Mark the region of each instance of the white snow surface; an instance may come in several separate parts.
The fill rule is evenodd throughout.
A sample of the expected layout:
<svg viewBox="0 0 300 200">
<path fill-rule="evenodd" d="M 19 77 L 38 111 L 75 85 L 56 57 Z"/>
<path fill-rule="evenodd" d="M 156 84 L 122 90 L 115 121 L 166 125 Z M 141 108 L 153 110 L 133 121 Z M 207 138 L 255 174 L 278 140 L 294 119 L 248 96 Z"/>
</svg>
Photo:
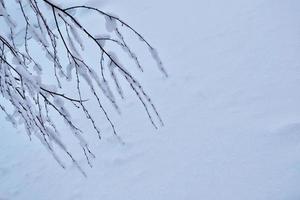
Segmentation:
<svg viewBox="0 0 300 200">
<path fill-rule="evenodd" d="M 80 162 L 89 177 L 85 178 L 70 164 L 64 171 L 37 140 L 29 141 L 22 129 L 16 130 L 7 122 L 1 112 L 0 169 L 0 200 L 7 200 L 181 200 L 300 200 L 300 27 L 300 0 L 209 0 L 189 0 L 183 1 L 161 0 L 111 0 L 97 1 L 93 0 L 91 4 L 111 13 L 115 13 L 143 34 L 157 49 L 170 76 L 165 80 L 155 68 L 150 56 L 144 56 L 143 62 L 145 67 L 144 86 L 157 105 L 166 125 L 157 131 L 152 127 L 136 98 L 129 96 L 121 106 L 123 115 L 113 118 L 125 145 L 121 145 L 111 136 L 99 141 L 89 141 L 97 158 L 93 162 L 93 168 L 88 168 L 84 156 Z M 88 23 L 95 24 L 95 20 L 84 14 Z M 110 131 L 108 125 L 105 130 Z"/>
</svg>

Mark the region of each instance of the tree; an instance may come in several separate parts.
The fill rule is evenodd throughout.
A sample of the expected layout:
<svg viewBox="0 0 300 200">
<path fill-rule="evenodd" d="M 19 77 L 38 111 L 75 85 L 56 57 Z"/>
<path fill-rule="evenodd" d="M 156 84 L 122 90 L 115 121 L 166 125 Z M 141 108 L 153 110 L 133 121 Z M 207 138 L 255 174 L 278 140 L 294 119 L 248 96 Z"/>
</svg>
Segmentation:
<svg viewBox="0 0 300 200">
<path fill-rule="evenodd" d="M 6 114 L 7 118 L 14 126 L 23 125 L 29 137 L 35 136 L 51 153 L 61 166 L 65 167 L 56 152 L 57 148 L 63 151 L 74 163 L 80 171 L 84 173 L 73 156 L 68 150 L 60 136 L 61 132 L 57 124 L 57 120 L 55 116 L 59 116 L 65 123 L 73 137 L 77 139 L 82 148 L 87 161 L 90 165 L 90 158 L 94 156 L 83 136 L 83 132 L 72 117 L 73 110 L 80 110 L 84 117 L 89 120 L 90 124 L 101 139 L 101 134 L 99 126 L 86 103 L 90 100 L 85 98 L 86 90 L 81 89 L 84 84 L 89 88 L 90 94 L 97 103 L 97 107 L 102 111 L 110 125 L 115 136 L 119 138 L 114 125 L 102 102 L 105 97 L 118 112 L 119 108 L 116 99 L 116 93 L 123 99 L 124 95 L 119 79 L 125 80 L 142 104 L 153 126 L 157 128 L 156 122 L 163 123 L 152 101 L 136 78 L 130 71 L 128 65 L 124 65 L 118 58 L 120 51 L 125 52 L 134 63 L 139 71 L 143 72 L 143 67 L 137 55 L 129 46 L 124 35 L 133 34 L 147 47 L 161 72 L 166 76 L 168 76 L 156 51 L 144 37 L 120 18 L 96 8 L 83 5 L 79 6 L 66 7 L 60 6 L 51 0 L 0 0 L 0 25 L 2 30 L 0 34 L 0 90 L 2 98 L 0 109 Z M 106 34 L 95 34 L 88 30 L 87 26 L 78 19 L 75 11 L 84 10 L 104 18 L 105 29 L 103 30 Z M 98 66 L 92 66 L 85 54 L 84 48 L 87 42 L 93 44 L 98 56 L 97 60 Z M 70 91 L 67 95 L 68 82 L 74 84 L 76 97 Z M 54 80 L 50 83 L 44 83 L 45 76 L 45 72 L 47 79 Z M 46 63 L 44 58 L 49 59 Z M 10 7 L 14 8 L 13 12 Z"/>
</svg>

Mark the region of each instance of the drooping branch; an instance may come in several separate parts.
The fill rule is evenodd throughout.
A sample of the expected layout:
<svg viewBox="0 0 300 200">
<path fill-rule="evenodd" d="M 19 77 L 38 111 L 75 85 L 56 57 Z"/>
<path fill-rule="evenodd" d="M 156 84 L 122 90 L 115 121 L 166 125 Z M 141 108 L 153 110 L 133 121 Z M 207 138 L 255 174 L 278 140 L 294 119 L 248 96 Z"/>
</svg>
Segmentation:
<svg viewBox="0 0 300 200">
<path fill-rule="evenodd" d="M 90 158 L 95 157 L 87 143 L 82 136 L 83 132 L 72 118 L 72 110 L 81 110 L 101 140 L 102 134 L 98 124 L 87 104 L 90 98 L 94 99 L 112 129 L 115 136 L 122 142 L 118 135 L 114 124 L 103 104 L 104 96 L 119 113 L 117 101 L 111 83 L 115 86 L 120 97 L 124 99 L 124 91 L 119 79 L 123 79 L 129 86 L 143 106 L 150 121 L 154 127 L 158 127 L 157 121 L 163 126 L 163 122 L 154 104 L 137 79 L 130 71 L 130 67 L 122 63 L 118 58 L 117 50 L 105 45 L 106 41 L 114 44 L 127 54 L 141 72 L 144 71 L 140 60 L 134 50 L 129 47 L 124 35 L 124 31 L 133 34 L 143 43 L 150 52 L 160 71 L 166 76 L 168 76 L 156 51 L 144 37 L 131 26 L 119 18 L 96 8 L 83 5 L 64 8 L 48 0 L 17 0 L 13 2 L 6 0 L 0 0 L 0 21 L 7 31 L 0 34 L 0 91 L 3 98 L 9 102 L 12 112 L 8 111 L 7 105 L 0 103 L 0 109 L 7 115 L 7 119 L 15 125 L 17 120 L 24 125 L 29 137 L 35 135 L 44 144 L 61 166 L 65 166 L 56 153 L 54 145 L 60 147 L 79 169 L 83 172 L 76 160 L 67 149 L 60 136 L 61 134 L 55 120 L 50 116 L 55 114 L 61 117 L 69 128 L 74 137 L 78 139 L 88 163 L 91 167 Z M 108 34 L 100 36 L 92 33 L 84 23 L 80 22 L 72 12 L 81 9 L 94 12 L 106 20 L 106 27 Z M 86 42 L 93 43 L 97 48 L 98 55 L 99 73 L 89 64 L 89 60 L 82 53 Z M 76 98 L 63 92 L 66 87 L 64 83 L 68 81 L 72 83 L 72 74 L 75 74 Z M 43 83 L 45 78 L 44 73 L 50 74 L 52 68 L 56 82 L 55 86 Z M 17 11 L 24 19 L 16 21 L 10 11 L 9 4 L 18 5 Z M 36 57 L 36 43 L 50 61 L 42 62 Z M 83 86 L 87 86 L 91 92 L 89 97 L 84 97 Z M 126 28 L 121 30 L 120 26 Z"/>
</svg>

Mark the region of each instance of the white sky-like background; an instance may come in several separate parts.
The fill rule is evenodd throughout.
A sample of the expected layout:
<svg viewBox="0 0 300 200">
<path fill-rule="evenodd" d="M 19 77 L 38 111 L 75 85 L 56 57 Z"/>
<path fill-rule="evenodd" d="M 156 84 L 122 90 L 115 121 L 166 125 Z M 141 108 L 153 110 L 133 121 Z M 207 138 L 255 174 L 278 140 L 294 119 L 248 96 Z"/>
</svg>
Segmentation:
<svg viewBox="0 0 300 200">
<path fill-rule="evenodd" d="M 88 178 L 83 178 L 74 167 L 69 166 L 67 170 L 61 169 L 39 142 L 34 139 L 31 143 L 21 129 L 17 130 L 13 129 L 1 113 L 0 132 L 0 199 L 81 200 L 119 200 L 161 200 L 196 200 L 200 199 L 211 200 L 296 200 L 300 198 L 300 61 L 299 57 L 300 47 L 300 2 L 296 0 L 230 0 L 226 1 L 218 0 L 205 1 L 199 0 L 174 1 L 170 0 L 158 1 L 122 0 L 100 1 L 93 0 L 88 3 L 107 11 L 115 13 L 142 33 L 158 50 L 170 75 L 170 79 L 164 80 L 158 72 L 152 69 L 151 59 L 145 56 L 143 61 L 149 70 L 143 77 L 143 81 L 152 98 L 158 107 L 166 125 L 157 131 L 151 127 L 142 109 L 134 97 L 128 97 L 121 105 L 123 115 L 113 118 L 126 145 L 122 146 L 109 136 L 102 141 L 91 141 L 96 157 L 94 167 L 90 170 L 82 157 L 82 164 L 86 170 Z M 92 15 L 84 14 L 87 25 L 96 26 Z"/>
</svg>

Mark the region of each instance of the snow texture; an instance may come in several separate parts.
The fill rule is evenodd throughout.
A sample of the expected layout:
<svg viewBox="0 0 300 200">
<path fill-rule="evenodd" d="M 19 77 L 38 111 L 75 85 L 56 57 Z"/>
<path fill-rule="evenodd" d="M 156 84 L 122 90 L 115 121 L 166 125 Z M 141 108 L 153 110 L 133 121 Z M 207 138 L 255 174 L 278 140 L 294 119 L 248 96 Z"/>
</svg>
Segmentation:
<svg viewBox="0 0 300 200">
<path fill-rule="evenodd" d="M 14 124 L 18 124 L 13 115 L 5 115 L 5 108 L 0 104 L 1 113 L 0 168 L 0 199 L 17 200 L 31 199 L 50 200 L 96 200 L 100 199 L 111 200 L 181 200 L 185 199 L 192 200 L 295 200 L 300 199 L 300 78 L 300 28 L 299 24 L 300 12 L 300 2 L 296 0 L 230 0 L 226 1 L 220 0 L 203 1 L 195 0 L 179 1 L 163 0 L 142 1 L 134 0 L 112 0 L 102 2 L 90 1 L 90 5 L 102 5 L 101 9 L 116 13 L 140 31 L 157 49 L 150 52 L 159 64 L 162 59 L 169 74 L 169 79 L 158 78 L 159 73 L 150 66 L 156 64 L 151 58 L 143 57 L 145 71 L 150 71 L 152 75 L 141 78 L 164 120 L 165 126 L 158 130 L 154 130 L 134 96 L 125 98 L 125 102 L 121 103 L 122 115 L 113 115 L 114 121 L 125 144 L 121 144 L 112 136 L 107 136 L 101 142 L 92 137 L 88 141 L 96 157 L 92 162 L 93 168 L 88 167 L 83 156 L 80 164 L 87 175 L 87 179 L 83 177 L 71 163 L 60 163 L 67 167 L 64 171 L 36 139 L 29 141 L 21 127 L 17 132 L 7 120 Z M 22 68 L 18 68 L 22 74 L 26 75 L 28 84 L 39 80 Z M 0 13 L 4 15 L 7 25 L 12 27 L 18 24 L 10 19 L 0 5 Z M 106 22 L 107 32 L 116 30 L 115 21 L 108 18 Z M 34 30 L 30 30 L 32 38 L 44 40 L 42 35 Z M 85 19 L 97 31 L 94 19 L 85 14 Z M 75 31 L 71 35 L 80 43 L 84 43 Z M 69 65 L 67 74 L 71 77 L 74 66 Z M 58 98 L 55 103 L 63 107 L 63 102 Z M 105 131 L 111 131 L 109 125 L 105 125 Z M 41 68 L 36 65 L 36 69 L 40 74 Z M 104 116 L 98 115 L 99 120 L 103 120 Z M 63 126 L 63 122 L 58 122 L 57 126 Z M 57 142 L 63 149 L 65 144 Z M 81 139 L 82 144 L 86 146 L 86 141 Z M 85 50 L 89 51 L 89 47 L 85 45 Z M 57 137 L 53 131 L 53 139 Z M 161 59 L 156 56 L 159 52 Z"/>
</svg>

